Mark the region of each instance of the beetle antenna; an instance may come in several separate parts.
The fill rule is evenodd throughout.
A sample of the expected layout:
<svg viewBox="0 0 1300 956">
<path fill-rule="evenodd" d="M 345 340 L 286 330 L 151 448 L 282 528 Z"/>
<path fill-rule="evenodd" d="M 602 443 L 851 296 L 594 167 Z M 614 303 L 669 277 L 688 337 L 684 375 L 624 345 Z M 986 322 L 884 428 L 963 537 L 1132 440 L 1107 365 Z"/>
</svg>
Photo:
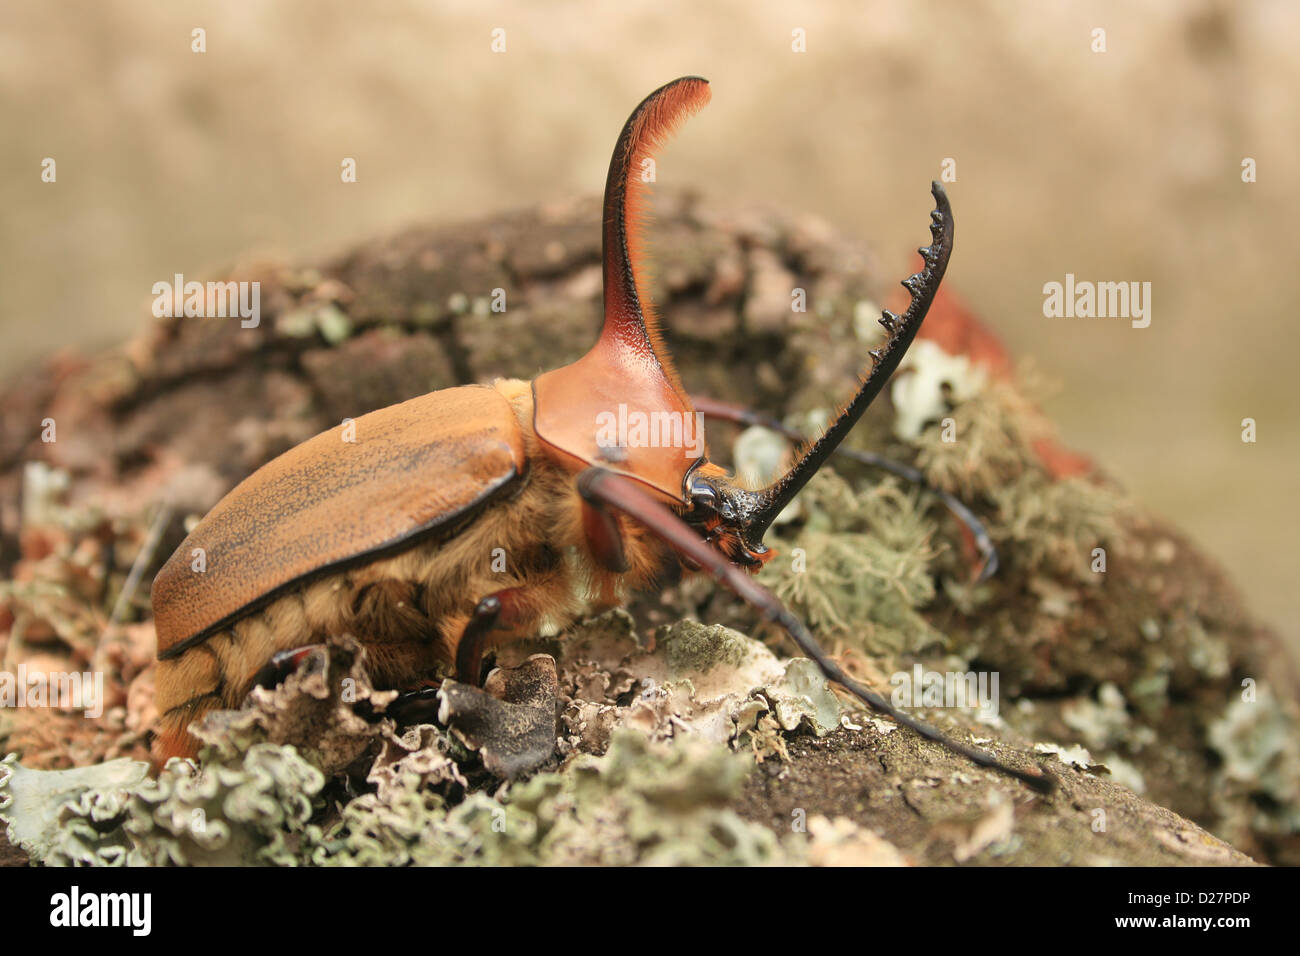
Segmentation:
<svg viewBox="0 0 1300 956">
<path fill-rule="evenodd" d="M 986 751 L 958 742 L 930 725 L 897 709 L 883 697 L 849 675 L 820 646 L 802 622 L 780 602 L 778 598 L 702 539 L 679 517 L 640 488 L 635 481 L 599 467 L 585 469 L 578 477 L 578 489 L 584 499 L 598 501 L 628 515 L 759 610 L 767 620 L 777 622 L 804 653 L 814 661 L 828 679 L 844 686 L 873 710 L 983 767 L 993 769 L 1022 781 L 1040 793 L 1051 793 L 1059 782 L 1047 768 L 1040 765 L 1037 772 L 1010 767 Z"/>
<path fill-rule="evenodd" d="M 880 322 L 887 332 L 886 343 L 870 351 L 873 366 L 861 380 L 859 390 L 820 437 L 806 447 L 787 474 L 759 493 L 759 502 L 748 528 L 748 535 L 752 541 L 760 541 L 773 521 L 825 462 L 856 424 L 898 366 L 914 339 L 927 313 L 946 270 L 953 246 L 953 220 L 948 199 L 940 183 L 936 181 L 930 186 L 937 206 L 931 214 L 931 244 L 918 250 L 924 261 L 923 269 L 900 283 L 910 292 L 911 300 L 902 317 L 884 309 Z"/>
</svg>

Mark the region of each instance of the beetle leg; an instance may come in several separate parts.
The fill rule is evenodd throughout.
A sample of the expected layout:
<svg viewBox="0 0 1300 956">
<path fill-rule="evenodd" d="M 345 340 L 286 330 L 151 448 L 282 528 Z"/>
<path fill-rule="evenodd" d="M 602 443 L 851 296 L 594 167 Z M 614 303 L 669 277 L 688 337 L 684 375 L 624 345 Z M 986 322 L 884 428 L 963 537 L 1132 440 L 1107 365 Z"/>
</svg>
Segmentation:
<svg viewBox="0 0 1300 956">
<path fill-rule="evenodd" d="M 279 684 L 299 667 L 312 652 L 325 646 L 322 644 L 312 644 L 277 652 L 257 671 L 248 684 L 249 690 L 256 686 L 272 688 Z"/>
<path fill-rule="evenodd" d="M 770 592 L 714 548 L 705 543 L 681 518 L 637 486 L 635 482 L 602 468 L 590 467 L 577 476 L 579 490 L 585 499 L 597 501 L 628 515 L 761 612 L 765 619 L 778 623 L 801 650 L 817 664 L 827 678 L 842 685 L 874 710 L 980 765 L 1014 777 L 1043 793 L 1051 792 L 1056 787 L 1056 778 L 1041 764 L 1037 773 L 1009 767 L 987 752 L 953 740 L 935 728 L 896 709 L 884 698 L 847 674 L 819 645 L 803 623 Z"/>
<path fill-rule="evenodd" d="M 385 708 L 383 715 L 394 719 L 400 725 L 435 722 L 439 707 L 439 687 L 426 686 L 415 690 L 404 691 Z"/>
<path fill-rule="evenodd" d="M 516 624 L 519 588 L 507 588 L 489 595 L 479 601 L 456 646 L 455 672 L 457 681 L 477 687 L 481 685 L 482 658 L 490 632 L 499 629 L 510 629 Z"/>
<path fill-rule="evenodd" d="M 935 494 L 968 531 L 981 558 L 981 566 L 977 574 L 975 583 L 981 583 L 992 577 L 999 567 L 999 558 L 987 528 L 965 504 L 952 494 L 931 484 L 919 470 L 876 454 L 838 446 L 833 453 L 870 466 L 884 470 Z M 807 445 L 807 438 L 796 430 L 788 427 L 775 418 L 739 405 L 703 396 L 690 396 L 696 410 L 707 417 L 747 426 L 758 426 L 778 433 L 799 446 Z"/>
<path fill-rule="evenodd" d="M 605 570 L 620 574 L 626 572 L 629 567 L 624 550 L 622 533 L 615 514 L 603 501 L 582 496 L 583 527 L 586 540 L 593 555 Z"/>
</svg>

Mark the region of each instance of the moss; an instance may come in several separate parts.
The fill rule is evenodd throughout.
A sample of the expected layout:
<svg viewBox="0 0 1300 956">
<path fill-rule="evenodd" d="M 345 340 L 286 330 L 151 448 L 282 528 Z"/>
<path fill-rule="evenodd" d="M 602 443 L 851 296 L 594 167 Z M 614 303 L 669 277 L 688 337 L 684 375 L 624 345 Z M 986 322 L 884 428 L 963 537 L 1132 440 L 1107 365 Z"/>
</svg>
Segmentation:
<svg viewBox="0 0 1300 956">
<path fill-rule="evenodd" d="M 1032 444 L 1047 435 L 1046 426 L 1021 391 L 1008 384 L 994 384 L 981 392 L 977 400 L 964 402 L 949 411 L 954 427 L 949 431 L 937 423 L 921 431 L 915 442 L 918 464 L 932 483 L 967 501 L 992 498 L 997 492 L 1039 468 Z"/>
<path fill-rule="evenodd" d="M 1074 477 L 1053 481 L 1036 472 L 1026 475 L 1021 481 L 994 490 L 991 495 L 998 511 L 991 526 L 995 542 L 1008 562 L 1037 575 L 1046 574 L 1070 578 L 1080 584 L 1095 585 L 1101 578 L 1092 570 L 1094 548 L 1104 548 L 1110 561 L 1110 552 L 1123 544 L 1122 523 L 1122 500 L 1116 492 L 1086 479 Z"/>
</svg>

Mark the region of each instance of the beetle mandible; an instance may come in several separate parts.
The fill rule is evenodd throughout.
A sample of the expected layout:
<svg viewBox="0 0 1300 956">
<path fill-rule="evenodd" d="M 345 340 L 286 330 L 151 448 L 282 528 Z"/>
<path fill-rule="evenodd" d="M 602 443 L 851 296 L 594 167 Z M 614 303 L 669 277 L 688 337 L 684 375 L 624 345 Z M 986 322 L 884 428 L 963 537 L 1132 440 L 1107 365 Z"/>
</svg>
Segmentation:
<svg viewBox="0 0 1300 956">
<path fill-rule="evenodd" d="M 669 562 L 711 575 L 776 622 L 825 673 L 875 710 L 984 766 L 997 768 L 1044 792 L 1054 785 L 1050 772 L 1015 769 L 912 718 L 843 671 L 799 620 L 752 577 L 774 554 L 762 541 L 770 524 L 841 443 L 900 363 L 934 298 L 953 248 L 953 218 L 944 189 L 933 182 L 932 238 L 921 271 L 903 282 L 912 299 L 901 316 L 885 310 L 880 321 L 887 334 L 849 403 L 781 478 L 759 490 L 745 489 L 700 451 L 626 444 L 612 448 L 597 423 L 621 405 L 629 414 L 693 416 L 694 411 L 660 335 L 642 266 L 643 162 L 681 120 L 709 101 L 708 81 L 685 76 L 654 91 L 633 111 L 616 143 L 605 187 L 602 244 L 605 319 L 596 344 L 583 358 L 528 382 L 512 379 L 442 390 L 358 417 L 351 442 L 333 428 L 280 455 L 234 488 L 197 525 L 153 580 L 152 599 L 158 639 L 156 758 L 196 755 L 197 743 L 186 728 L 211 708 L 238 706 L 271 660 L 293 661 L 295 651 L 332 634 L 355 633 L 365 646 L 368 672 L 378 687 L 409 689 L 453 669 L 457 680 L 479 684 L 484 650 L 503 641 L 562 630 L 587 613 L 620 604 L 634 590 L 650 587 Z M 507 573 L 490 568 L 491 554 L 507 541 Z M 206 555 L 201 574 L 190 566 L 196 548 Z"/>
</svg>

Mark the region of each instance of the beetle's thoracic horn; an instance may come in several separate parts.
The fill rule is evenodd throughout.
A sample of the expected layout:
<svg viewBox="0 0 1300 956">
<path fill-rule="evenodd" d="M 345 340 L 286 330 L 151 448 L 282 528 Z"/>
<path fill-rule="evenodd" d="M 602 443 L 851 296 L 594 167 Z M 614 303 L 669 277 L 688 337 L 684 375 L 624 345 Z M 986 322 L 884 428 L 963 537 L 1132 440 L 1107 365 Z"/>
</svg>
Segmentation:
<svg viewBox="0 0 1300 956">
<path fill-rule="evenodd" d="M 578 463 L 607 467 L 637 479 L 669 501 L 681 504 L 685 477 L 705 450 L 694 442 L 677 454 L 667 454 L 656 443 L 634 442 L 611 448 L 599 422 L 611 414 L 646 415 L 652 421 L 666 413 L 682 423 L 691 420 L 693 408 L 660 337 L 643 270 L 641 232 L 650 166 L 645 162 L 680 121 L 709 100 L 708 81 L 687 76 L 667 84 L 650 95 L 632 112 L 617 141 L 609 168 L 603 211 L 603 267 L 605 314 L 601 334 L 589 352 L 570 365 L 541 374 L 533 381 L 534 431 L 543 444 L 571 466 Z"/>
<path fill-rule="evenodd" d="M 872 366 L 861 382 L 859 390 L 820 437 L 806 447 L 788 473 L 759 493 L 759 500 L 748 529 L 751 541 L 759 541 L 771 523 L 818 470 L 858 421 L 898 366 L 916 335 L 937 291 L 946 269 L 953 247 L 953 221 L 948 198 L 938 181 L 931 185 L 936 207 L 931 214 L 931 244 L 918 250 L 925 261 L 922 271 L 901 282 L 911 295 L 910 305 L 901 316 L 885 310 L 880 321 L 887 333 L 887 340 L 879 348 L 871 350 Z"/>
<path fill-rule="evenodd" d="M 645 279 L 642 236 L 647 188 L 646 161 L 683 120 L 708 103 L 711 95 L 707 80 L 689 75 L 673 81 L 652 92 L 632 113 L 621 132 L 610 163 L 605 190 L 603 214 L 604 322 L 601 339 L 613 339 L 619 349 L 651 350 L 674 388 L 681 394 L 680 380 L 660 339 L 658 324 Z"/>
</svg>

